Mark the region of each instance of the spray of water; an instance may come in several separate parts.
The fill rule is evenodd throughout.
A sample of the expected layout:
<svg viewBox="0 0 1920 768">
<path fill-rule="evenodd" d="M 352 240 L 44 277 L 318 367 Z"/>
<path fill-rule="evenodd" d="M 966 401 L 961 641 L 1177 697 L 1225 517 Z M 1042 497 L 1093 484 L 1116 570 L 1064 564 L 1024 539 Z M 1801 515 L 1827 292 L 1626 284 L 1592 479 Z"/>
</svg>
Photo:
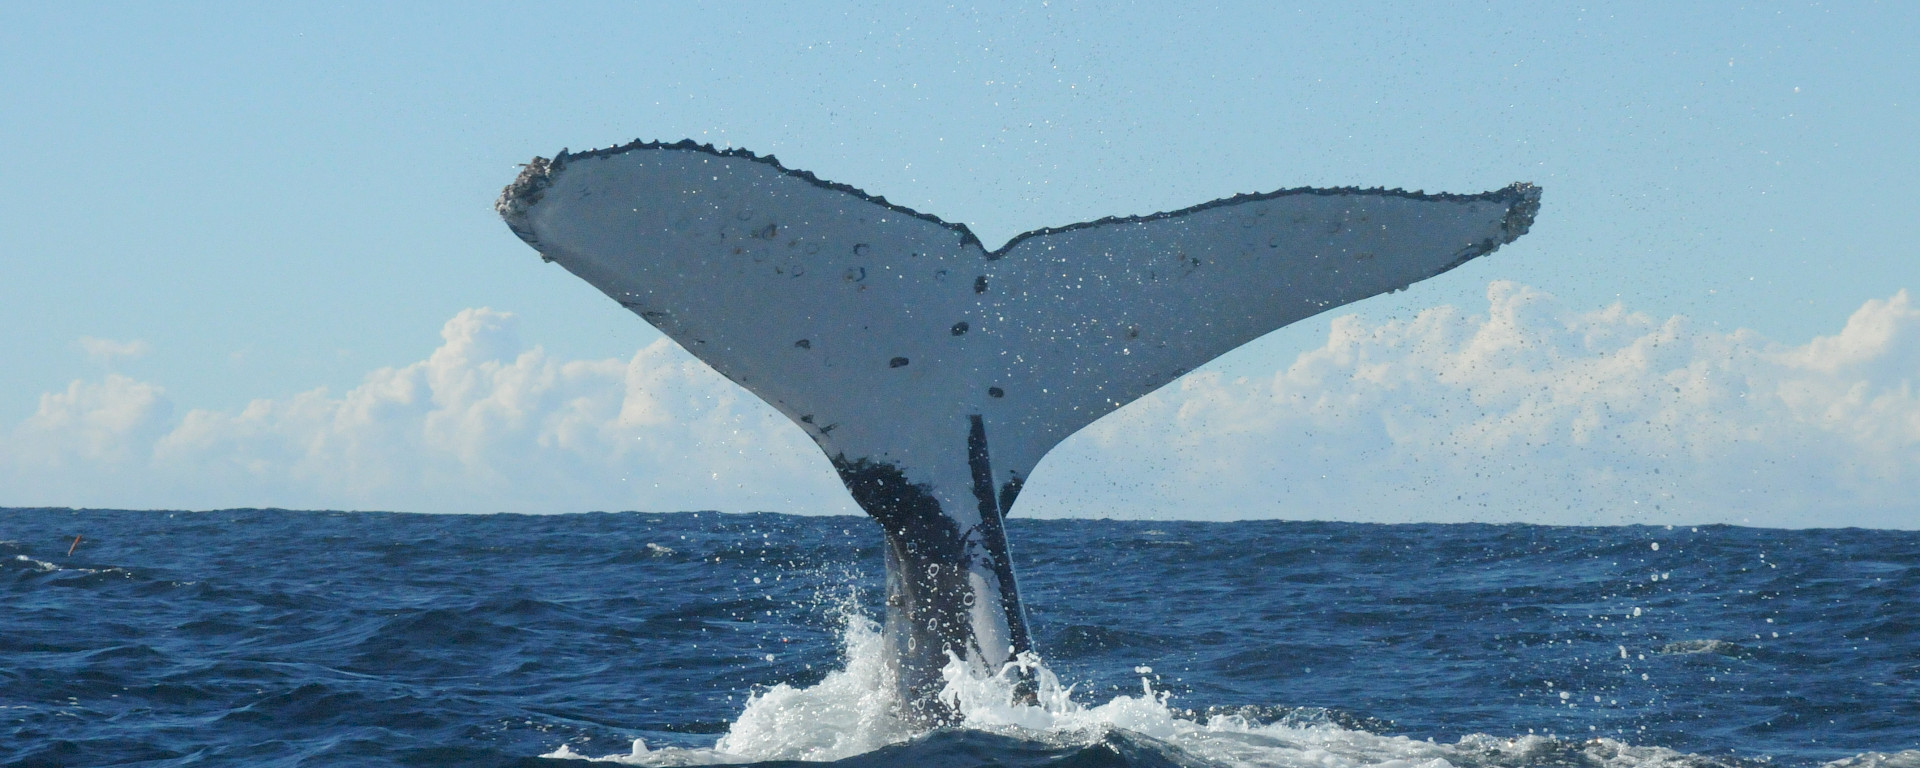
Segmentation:
<svg viewBox="0 0 1920 768">
<path fill-rule="evenodd" d="M 1511 739 L 1475 733 L 1449 745 L 1346 728 L 1322 718 L 1292 716 L 1265 723 L 1230 713 L 1199 717 L 1170 705 L 1170 695 L 1152 688 L 1150 668 L 1140 667 L 1142 691 L 1090 705 L 1073 700 L 1073 690 L 1030 656 L 1016 663 L 1027 665 L 1039 681 L 1037 700 L 1023 704 L 1016 692 L 1019 671 L 1012 665 L 995 675 L 977 676 L 966 663 L 955 658 L 944 670 L 943 698 L 963 716 L 964 728 L 1058 746 L 1094 744 L 1116 731 L 1132 732 L 1170 745 L 1197 765 L 1261 768 L 1526 768 L 1532 766 L 1590 766 L 1594 768 L 1735 768 L 1743 763 L 1604 739 L 1578 741 L 1531 735 Z M 898 718 L 878 625 L 848 608 L 844 616 L 843 667 L 811 686 L 799 688 L 781 684 L 753 696 L 727 733 L 710 749 L 651 748 L 636 739 L 630 754 L 589 757 L 564 746 L 542 757 L 645 766 L 723 765 L 776 760 L 830 761 L 850 757 L 909 740 L 918 734 Z M 1827 768 L 1920 768 L 1920 750 L 1892 754 L 1869 753 L 1828 764 Z"/>
</svg>

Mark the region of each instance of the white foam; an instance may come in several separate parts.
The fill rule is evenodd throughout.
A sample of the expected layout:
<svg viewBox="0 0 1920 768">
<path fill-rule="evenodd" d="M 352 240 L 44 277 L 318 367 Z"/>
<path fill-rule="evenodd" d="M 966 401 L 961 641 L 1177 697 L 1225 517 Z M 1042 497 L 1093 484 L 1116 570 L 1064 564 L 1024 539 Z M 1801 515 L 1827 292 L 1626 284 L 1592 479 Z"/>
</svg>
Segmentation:
<svg viewBox="0 0 1920 768">
<path fill-rule="evenodd" d="M 894 683 L 882 650 L 883 640 L 878 626 L 866 617 L 850 616 L 845 620 L 844 668 L 828 674 L 820 683 L 803 689 L 780 684 L 752 697 L 739 718 L 716 744 L 715 751 L 747 760 L 833 760 L 849 757 L 910 738 L 915 732 L 898 718 L 892 694 Z"/>
<path fill-rule="evenodd" d="M 1143 676 L 1141 694 L 1116 696 L 1095 706 L 1076 702 L 1054 674 L 1029 656 L 1016 663 L 1029 664 L 1039 683 L 1035 703 L 1016 703 L 1017 672 L 1012 663 L 997 676 L 979 677 L 957 658 L 945 668 L 942 697 L 964 716 L 964 727 L 1058 745 L 1090 744 L 1119 728 L 1166 742 L 1210 764 L 1250 768 L 1457 768 L 1461 766 L 1501 766 L 1566 765 L 1569 759 L 1604 768 L 1673 768 L 1699 764 L 1701 758 L 1661 747 L 1638 746 L 1603 738 L 1575 742 L 1534 735 L 1506 738 L 1476 733 L 1449 744 L 1347 729 L 1325 722 L 1253 723 L 1238 715 L 1215 716 L 1202 723 L 1186 718 Z M 916 733 L 896 716 L 892 679 L 883 658 L 881 632 L 872 620 L 851 614 L 845 620 L 843 667 L 813 686 L 798 688 L 781 684 L 753 696 L 731 728 L 711 749 L 650 748 L 636 739 L 630 754 L 589 757 L 564 746 L 542 757 L 649 766 L 713 765 L 776 760 L 830 761 L 857 755 L 911 738 Z M 1895 753 L 1867 753 L 1827 764 L 1826 768 L 1920 768 L 1920 750 Z"/>
<path fill-rule="evenodd" d="M 1853 757 L 1828 763 L 1826 768 L 1920 768 L 1920 750 L 1906 750 L 1898 753 L 1866 753 Z"/>
<path fill-rule="evenodd" d="M 843 666 L 814 685 L 802 688 L 779 684 L 752 696 L 740 716 L 711 749 L 664 748 L 652 751 L 637 739 L 630 754 L 588 759 L 564 746 L 541 757 L 585 759 L 634 765 L 663 766 L 702 765 L 782 760 L 831 761 L 860 754 L 910 738 L 915 732 L 897 717 L 890 669 L 884 661 L 881 632 L 871 619 L 851 613 L 845 615 Z"/>
</svg>

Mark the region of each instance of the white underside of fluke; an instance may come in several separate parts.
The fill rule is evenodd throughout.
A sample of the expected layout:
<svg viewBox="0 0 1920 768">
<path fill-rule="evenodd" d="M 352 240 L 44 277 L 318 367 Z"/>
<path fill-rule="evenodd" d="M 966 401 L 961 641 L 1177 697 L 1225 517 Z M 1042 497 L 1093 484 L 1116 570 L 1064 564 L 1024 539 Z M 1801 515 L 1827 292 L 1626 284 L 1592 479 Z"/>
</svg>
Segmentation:
<svg viewBox="0 0 1920 768">
<path fill-rule="evenodd" d="M 974 514 L 965 453 L 969 414 L 985 417 L 997 487 L 1026 474 L 1053 445 L 1097 418 L 1232 349 L 1294 321 L 1430 277 L 1519 236 L 1532 212 L 1515 222 L 1512 208 L 1537 205 L 1537 190 L 1522 186 L 1482 196 L 1428 196 L 1386 191 L 1306 190 L 1232 199 L 1171 215 L 1119 220 L 1023 235 L 993 255 L 965 230 L 787 170 L 768 159 L 713 151 L 683 143 L 564 156 L 553 164 L 548 187 L 522 215 L 539 251 L 632 309 L 700 358 L 795 420 L 829 455 L 889 461 L 937 491 L 955 515 Z"/>
<path fill-rule="evenodd" d="M 1439 274 L 1524 234 L 1538 205 L 1538 190 L 1525 184 L 1482 195 L 1431 195 L 1380 190 L 1295 190 L 1230 198 L 1171 213 L 1095 222 L 1022 234 L 998 251 L 987 251 L 967 229 L 746 153 L 685 143 L 633 145 L 533 162 L 498 206 L 514 231 L 545 255 L 628 307 L 695 355 L 795 420 L 835 462 L 859 500 L 848 467 L 882 467 L 903 481 L 932 499 L 964 539 L 973 647 L 987 666 L 1000 664 L 1013 640 L 1000 604 L 1008 600 L 986 551 L 1022 482 L 1046 452 L 1081 427 L 1246 342 L 1303 318 Z"/>
</svg>

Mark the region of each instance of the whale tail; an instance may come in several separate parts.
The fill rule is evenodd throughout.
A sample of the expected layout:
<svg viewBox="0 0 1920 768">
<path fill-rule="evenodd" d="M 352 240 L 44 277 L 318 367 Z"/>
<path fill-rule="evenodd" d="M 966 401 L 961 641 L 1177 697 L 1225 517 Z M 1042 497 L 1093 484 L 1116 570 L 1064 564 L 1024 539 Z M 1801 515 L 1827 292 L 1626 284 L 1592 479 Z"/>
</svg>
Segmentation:
<svg viewBox="0 0 1920 768">
<path fill-rule="evenodd" d="M 774 158 L 687 142 L 635 144 L 532 161 L 496 205 L 512 230 L 542 255 L 592 284 L 793 420 L 824 450 L 855 501 L 883 527 L 887 542 L 887 635 L 907 716 L 926 723 L 945 720 L 940 671 L 951 655 L 993 672 L 1032 648 L 1002 525 L 1031 470 L 1052 446 L 1099 417 L 1268 332 L 1321 312 L 1438 275 L 1524 235 L 1539 206 L 1539 189 L 1523 183 L 1480 195 L 1422 194 L 1394 190 L 1298 189 L 1231 197 L 1168 213 L 1096 221 L 1024 233 L 991 252 L 968 229 L 781 165 Z"/>
</svg>

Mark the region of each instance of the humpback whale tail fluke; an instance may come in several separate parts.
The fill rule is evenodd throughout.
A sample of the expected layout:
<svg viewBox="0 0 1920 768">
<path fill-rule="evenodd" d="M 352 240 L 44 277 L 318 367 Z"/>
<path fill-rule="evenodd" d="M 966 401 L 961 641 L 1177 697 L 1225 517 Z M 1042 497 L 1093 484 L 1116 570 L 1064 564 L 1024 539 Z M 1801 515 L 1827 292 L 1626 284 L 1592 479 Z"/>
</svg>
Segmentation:
<svg viewBox="0 0 1920 768">
<path fill-rule="evenodd" d="M 785 413 L 821 446 L 854 499 L 885 530 L 887 591 L 886 637 L 907 718 L 921 722 L 944 721 L 940 671 L 954 656 L 987 673 L 1033 650 L 1002 525 L 1032 468 L 1050 448 L 1090 422 L 1251 340 L 1295 321 L 1442 273 L 1525 235 L 1539 207 L 1539 189 L 1525 183 L 1474 196 L 1373 189 L 1298 189 L 1235 196 L 1168 213 L 1115 218 L 1027 232 L 990 252 L 969 229 L 749 153 L 684 142 L 649 142 L 531 161 L 496 206 L 516 236 L 663 331 L 701 360 Z"/>
</svg>

